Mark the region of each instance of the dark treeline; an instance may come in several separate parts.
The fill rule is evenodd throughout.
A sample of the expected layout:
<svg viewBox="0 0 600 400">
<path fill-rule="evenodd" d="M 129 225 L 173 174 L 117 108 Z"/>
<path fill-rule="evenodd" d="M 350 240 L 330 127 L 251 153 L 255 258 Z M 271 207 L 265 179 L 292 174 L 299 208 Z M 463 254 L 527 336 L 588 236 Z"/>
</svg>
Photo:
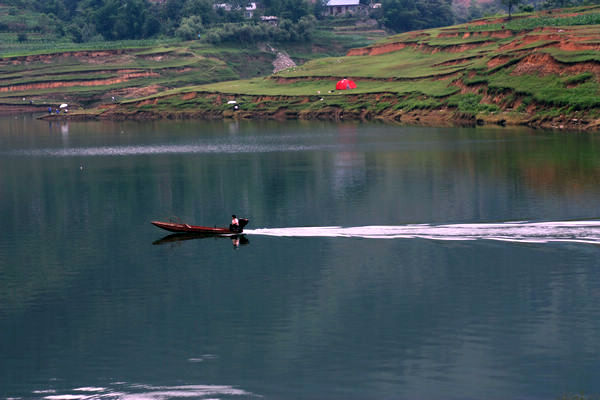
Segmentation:
<svg viewBox="0 0 600 400">
<path fill-rule="evenodd" d="M 398 32 L 423 29 L 451 25 L 455 23 L 461 23 L 488 16 L 509 12 L 509 16 L 513 11 L 524 12 L 531 12 L 537 10 L 585 5 L 599 4 L 600 0 L 471 0 L 467 1 L 439 0 L 381 0 L 382 8 L 372 16 L 380 21 L 380 23 L 389 29 Z"/>
<path fill-rule="evenodd" d="M 199 38 L 214 43 L 226 42 L 253 43 L 260 41 L 291 42 L 309 41 L 318 19 L 323 18 L 326 0 L 318 0 L 314 3 L 308 0 L 256 0 L 257 8 L 249 15 L 247 8 L 249 3 L 243 0 L 168 0 L 164 1 L 130 0 L 3 0 L 4 4 L 23 10 L 29 10 L 41 13 L 36 29 L 41 32 L 66 37 L 76 42 L 107 40 L 142 39 L 157 37 L 178 37 L 186 40 Z M 370 0 L 361 0 L 367 10 L 360 15 L 377 20 L 382 27 L 398 32 L 449 25 L 509 10 L 532 11 L 536 9 L 598 2 L 600 0 L 505 0 L 483 1 L 471 0 L 468 6 L 459 7 L 450 0 L 381 0 L 381 8 L 369 8 Z M 278 16 L 278 24 L 261 22 L 260 16 Z M 0 21 L 0 31 L 10 28 Z"/>
<path fill-rule="evenodd" d="M 206 35 L 206 40 L 244 42 L 261 40 L 290 41 L 308 40 L 315 24 L 314 15 L 320 13 L 310 4 L 302 0 L 263 0 L 253 16 L 245 15 L 247 3 L 239 0 L 227 1 L 227 8 L 218 6 L 214 0 L 168 0 L 164 1 L 130 0 L 4 0 L 6 5 L 38 12 L 45 15 L 40 20 L 37 29 L 41 31 L 69 37 L 76 42 L 99 40 L 143 39 L 161 36 L 178 36 L 184 39 L 191 39 Z M 258 23 L 261 15 L 273 15 L 279 18 L 279 24 Z"/>
<path fill-rule="evenodd" d="M 600 0 L 504 0 L 486 1 L 470 0 L 457 4 L 455 3 L 453 7 L 455 22 L 461 23 L 492 15 L 516 12 L 532 12 L 538 10 L 569 7 L 576 6 L 598 4 Z"/>
</svg>

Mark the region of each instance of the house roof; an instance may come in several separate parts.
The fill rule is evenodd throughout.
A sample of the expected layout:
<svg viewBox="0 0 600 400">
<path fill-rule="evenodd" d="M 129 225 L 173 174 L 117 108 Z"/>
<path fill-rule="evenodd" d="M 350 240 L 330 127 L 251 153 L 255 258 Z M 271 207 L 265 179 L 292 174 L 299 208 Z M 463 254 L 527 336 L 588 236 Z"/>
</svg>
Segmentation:
<svg viewBox="0 0 600 400">
<path fill-rule="evenodd" d="M 327 5 L 328 6 L 358 6 L 360 0 L 328 0 Z"/>
</svg>

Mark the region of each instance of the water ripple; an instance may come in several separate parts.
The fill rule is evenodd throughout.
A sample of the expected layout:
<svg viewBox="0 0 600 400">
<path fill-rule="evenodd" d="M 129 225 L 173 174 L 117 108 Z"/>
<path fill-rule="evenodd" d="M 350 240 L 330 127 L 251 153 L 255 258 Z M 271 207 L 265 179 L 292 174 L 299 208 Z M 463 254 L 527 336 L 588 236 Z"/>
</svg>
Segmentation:
<svg viewBox="0 0 600 400">
<path fill-rule="evenodd" d="M 213 153 L 217 154 L 236 153 L 256 153 L 279 152 L 291 152 L 324 149 L 330 146 L 325 145 L 315 145 L 311 146 L 307 145 L 273 144 L 213 144 L 191 145 L 187 144 L 185 145 L 155 145 L 121 146 L 83 147 L 59 148 L 29 149 L 24 149 L 0 152 L 0 155 L 11 156 L 44 157 L 105 156 L 124 156 L 147 155 L 176 154 L 206 154 Z"/>
<path fill-rule="evenodd" d="M 135 384 L 126 384 L 120 383 L 118 388 L 88 387 L 75 388 L 64 393 L 60 393 L 55 391 L 34 391 L 33 394 L 48 394 L 42 397 L 43 400 L 98 400 L 102 399 L 107 400 L 117 399 L 122 400 L 163 400 L 187 398 L 206 399 L 213 398 L 214 396 L 223 397 L 237 396 L 256 397 L 249 392 L 229 386 L 223 385 L 190 385 L 168 386 L 159 386 Z"/>
<path fill-rule="evenodd" d="M 557 242 L 571 242 L 600 244 L 600 220 L 589 220 L 589 221 L 521 222 L 437 225 L 429 224 L 419 224 L 392 226 L 376 226 L 342 227 L 337 226 L 272 228 L 245 230 L 244 233 L 248 234 L 285 237 L 350 237 L 374 239 L 399 239 L 420 238 L 424 239 L 462 241 L 473 240 L 490 240 L 514 242 L 542 243 Z"/>
</svg>

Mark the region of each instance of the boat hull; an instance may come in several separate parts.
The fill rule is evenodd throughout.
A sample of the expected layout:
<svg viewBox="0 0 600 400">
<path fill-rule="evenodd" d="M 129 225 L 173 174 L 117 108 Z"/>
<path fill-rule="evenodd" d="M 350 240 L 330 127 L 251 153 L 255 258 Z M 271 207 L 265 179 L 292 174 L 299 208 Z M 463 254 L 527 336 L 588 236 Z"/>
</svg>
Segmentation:
<svg viewBox="0 0 600 400">
<path fill-rule="evenodd" d="M 160 228 L 171 232 L 180 233 L 195 233 L 219 235 L 239 234 L 243 232 L 243 227 L 248 223 L 248 219 L 240 219 L 240 228 L 232 230 L 231 228 L 215 227 L 198 226 L 180 223 L 165 222 L 159 221 L 151 221 L 152 224 Z"/>
</svg>

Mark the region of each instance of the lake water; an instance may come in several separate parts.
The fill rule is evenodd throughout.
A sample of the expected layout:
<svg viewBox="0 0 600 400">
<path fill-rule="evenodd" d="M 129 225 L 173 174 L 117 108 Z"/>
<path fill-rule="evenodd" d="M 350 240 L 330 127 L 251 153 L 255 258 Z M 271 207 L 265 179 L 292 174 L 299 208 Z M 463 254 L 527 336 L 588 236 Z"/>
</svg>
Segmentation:
<svg viewBox="0 0 600 400">
<path fill-rule="evenodd" d="M 23 116 L 0 118 L 0 399 L 86 400 L 91 399 L 462 399 L 555 399 L 566 394 L 600 395 L 600 135 L 493 128 L 432 128 L 350 123 L 205 122 L 201 121 L 46 123 Z M 244 239 L 239 244 L 226 236 L 173 241 L 149 221 L 174 219 L 198 225 L 227 226 L 232 213 L 251 219 Z"/>
</svg>

